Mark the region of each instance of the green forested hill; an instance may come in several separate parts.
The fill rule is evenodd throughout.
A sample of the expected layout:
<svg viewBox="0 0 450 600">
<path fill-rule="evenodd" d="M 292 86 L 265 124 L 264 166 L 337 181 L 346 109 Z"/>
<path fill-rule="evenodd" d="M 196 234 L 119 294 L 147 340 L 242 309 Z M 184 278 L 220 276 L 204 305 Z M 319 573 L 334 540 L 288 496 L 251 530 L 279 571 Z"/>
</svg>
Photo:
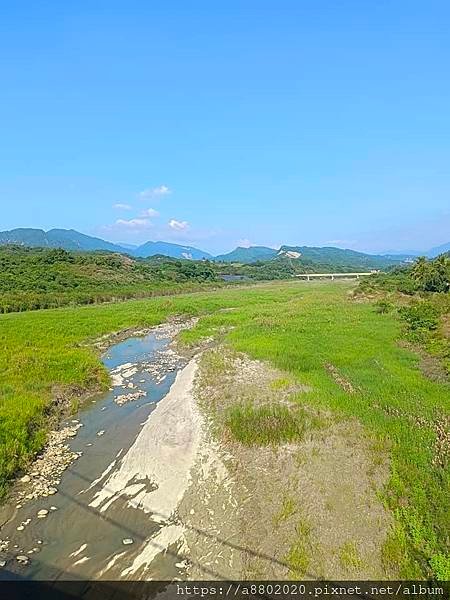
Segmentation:
<svg viewBox="0 0 450 600">
<path fill-rule="evenodd" d="M 85 304 L 193 290 L 212 283 L 222 285 L 224 278 L 260 281 L 290 279 L 301 273 L 314 272 L 342 272 L 381 267 L 379 262 L 367 262 L 359 257 L 359 253 L 347 254 L 343 251 L 326 253 L 314 252 L 308 257 L 306 252 L 297 258 L 291 258 L 285 250 L 275 258 L 245 264 L 234 262 L 227 263 L 170 258 L 165 256 L 154 256 L 146 258 L 137 258 L 126 254 L 101 250 L 87 252 L 69 251 L 58 248 L 34 248 L 11 245 L 0 246 L 0 313 L 63 306 L 69 304 Z"/>
<path fill-rule="evenodd" d="M 122 254 L 103 252 L 70 252 L 61 249 L 27 248 L 15 246 L 6 246 L 0 249 L 0 312 L 6 312 L 63 306 L 69 304 L 87 304 L 104 301 L 134 297 L 150 296 L 154 294 L 193 289 L 217 279 L 216 273 L 205 262 L 182 261 L 165 257 L 154 257 L 150 259 L 135 259 Z"/>
<path fill-rule="evenodd" d="M 40 229 L 26 228 L 19 228 L 13 230 L 0 232 L 0 245 L 13 244 L 29 247 L 54 248 L 62 248 L 66 250 L 79 251 L 93 251 L 100 250 L 116 252 L 126 251 L 118 245 L 107 241 L 80 233 L 74 230 L 56 229 L 45 231 Z"/>
<path fill-rule="evenodd" d="M 376 255 L 371 255 L 347 249 L 332 247 L 289 246 L 284 245 L 278 250 L 261 246 L 247 247 L 249 248 L 239 247 L 229 253 L 215 257 L 215 261 L 227 263 L 253 264 L 258 262 L 279 261 L 289 260 L 294 263 L 293 272 L 302 272 L 301 269 L 309 270 L 309 267 L 313 267 L 320 273 L 323 269 L 334 272 L 339 271 L 385 269 L 399 264 L 403 261 L 399 259 Z"/>
<path fill-rule="evenodd" d="M 385 269 L 400 264 L 402 260 L 398 260 L 379 255 L 371 255 L 348 249 L 344 249 L 333 247 L 281 246 L 278 256 L 283 257 L 289 256 L 290 253 L 295 253 L 300 255 L 297 260 L 306 265 L 327 265 L 337 271 L 354 269 L 355 270 Z"/>
<path fill-rule="evenodd" d="M 117 252 L 145 258 L 150 256 L 163 255 L 168 257 L 200 260 L 204 258 L 211 258 L 211 255 L 204 251 L 188 246 L 164 242 L 154 242 L 150 241 L 140 246 L 123 246 L 106 241 L 102 239 L 83 234 L 73 229 L 53 229 L 48 231 L 30 228 L 20 228 L 7 231 L 0 231 L 0 246 L 15 244 L 23 247 L 44 248 L 60 248 L 71 251 L 82 251 L 86 252 L 99 251 Z"/>
<path fill-rule="evenodd" d="M 260 246 L 253 246 L 251 247 L 237 247 L 236 249 L 229 253 L 216 256 L 214 260 L 221 262 L 236 262 L 245 264 L 268 260 L 275 258 L 277 254 L 277 250 L 268 247 Z"/>
</svg>

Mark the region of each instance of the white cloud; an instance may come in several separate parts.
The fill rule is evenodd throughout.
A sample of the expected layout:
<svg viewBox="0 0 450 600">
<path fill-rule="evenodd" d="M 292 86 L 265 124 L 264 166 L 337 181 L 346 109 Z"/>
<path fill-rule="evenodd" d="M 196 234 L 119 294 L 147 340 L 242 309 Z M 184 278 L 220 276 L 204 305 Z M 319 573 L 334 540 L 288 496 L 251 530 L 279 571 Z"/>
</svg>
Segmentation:
<svg viewBox="0 0 450 600">
<path fill-rule="evenodd" d="M 117 203 L 113 205 L 113 208 L 121 210 L 131 210 L 132 208 L 132 206 L 128 204 L 118 203 Z"/>
<path fill-rule="evenodd" d="M 251 247 L 252 244 L 251 244 L 250 240 L 246 239 L 241 239 L 237 241 L 237 246 L 245 248 L 247 248 Z"/>
<path fill-rule="evenodd" d="M 152 226 L 151 222 L 147 219 L 137 218 L 128 220 L 120 219 L 116 220 L 116 226 L 117 226 L 129 229 L 138 230 L 146 229 Z"/>
<path fill-rule="evenodd" d="M 139 197 L 144 200 L 147 199 L 156 198 L 166 196 L 172 193 L 169 187 L 165 185 L 161 185 L 154 188 L 149 188 L 144 190 L 139 193 Z"/>
<path fill-rule="evenodd" d="M 179 221 L 175 219 L 171 219 L 169 222 L 169 227 L 174 230 L 179 231 L 183 231 L 188 229 L 189 225 L 187 221 Z"/>
<path fill-rule="evenodd" d="M 147 217 L 151 218 L 160 216 L 159 215 L 159 212 L 152 208 L 145 209 L 141 214 L 142 217 Z"/>
</svg>

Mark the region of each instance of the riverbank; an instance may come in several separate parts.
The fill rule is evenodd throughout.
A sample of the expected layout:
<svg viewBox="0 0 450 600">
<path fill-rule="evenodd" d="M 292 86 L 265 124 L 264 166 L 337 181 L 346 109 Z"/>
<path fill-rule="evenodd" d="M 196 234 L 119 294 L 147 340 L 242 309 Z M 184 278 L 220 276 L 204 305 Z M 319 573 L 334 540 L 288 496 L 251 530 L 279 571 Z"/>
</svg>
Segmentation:
<svg viewBox="0 0 450 600">
<path fill-rule="evenodd" d="M 120 563 L 130 566 L 142 547 L 146 536 L 157 533 L 164 512 L 177 505 L 177 490 L 181 495 L 186 484 L 190 464 L 186 457 L 193 430 L 191 414 L 185 402 L 185 391 L 189 388 L 186 372 L 194 363 L 177 352 L 175 338 L 182 330 L 195 324 L 195 320 L 177 319 L 138 334 L 117 342 L 104 353 L 103 362 L 112 376 L 110 391 L 95 397 L 58 430 L 52 432 L 48 443 L 27 474 L 12 488 L 8 502 L 0 508 L 1 527 L 0 552 L 4 575 L 9 573 L 35 579 L 99 579 L 117 555 L 126 556 Z M 159 504 L 149 516 L 150 507 L 146 502 L 146 493 Z M 177 469 L 173 447 L 174 440 L 179 444 L 181 452 Z M 162 578 L 169 577 L 175 565 L 169 565 L 160 572 Z M 177 435 L 184 417 L 185 436 Z M 172 464 L 172 475 L 163 483 L 162 478 L 167 477 Z M 74 525 L 70 529 L 64 525 L 69 522 Z M 100 342 L 105 347 L 105 339 Z"/>
<path fill-rule="evenodd" d="M 0 400 L 4 418 L 0 427 L 4 442 L 0 448 L 0 471 L 4 480 L 24 465 L 45 440 L 47 413 L 52 404 L 54 390 L 73 386 L 88 389 L 108 380 L 104 367 L 99 362 L 98 353 L 85 345 L 113 331 L 151 327 L 166 320 L 173 314 L 201 317 L 196 327 L 182 334 L 183 342 L 194 347 L 203 339 L 225 340 L 230 346 L 254 359 L 264 360 L 312 389 L 303 397 L 306 404 L 360 422 L 376 446 L 389 449 L 391 469 L 382 498 L 395 517 L 395 525 L 384 548 L 384 559 L 405 578 L 428 576 L 445 578 L 447 543 L 448 470 L 440 458 L 448 456 L 441 447 L 445 440 L 435 427 L 449 411 L 448 387 L 425 377 L 418 367 L 418 357 L 408 349 L 398 346 L 401 324 L 394 314 L 379 314 L 369 302 L 355 302 L 350 295 L 354 285 L 348 282 L 305 283 L 295 282 L 182 296 L 146 301 L 132 301 L 121 304 L 0 316 L 0 374 Z"/>
<path fill-rule="evenodd" d="M 341 579 L 394 579 L 398 574 L 392 566 L 383 564 L 383 548 L 394 520 L 378 498 L 389 478 L 389 460 L 387 452 L 374 452 L 370 438 L 358 422 L 337 419 L 331 413 L 308 407 L 307 398 L 312 391 L 310 387 L 261 361 L 255 361 L 225 345 L 203 352 L 193 393 L 203 414 L 205 430 L 193 472 L 193 481 L 179 507 L 179 518 L 185 525 L 184 546 L 187 567 L 185 576 L 191 579 Z M 239 430 L 235 430 L 231 415 L 241 408 L 253 416 L 250 438 L 244 430 L 245 422 L 241 421 Z M 295 431 L 285 428 L 290 417 L 300 425 Z"/>
</svg>

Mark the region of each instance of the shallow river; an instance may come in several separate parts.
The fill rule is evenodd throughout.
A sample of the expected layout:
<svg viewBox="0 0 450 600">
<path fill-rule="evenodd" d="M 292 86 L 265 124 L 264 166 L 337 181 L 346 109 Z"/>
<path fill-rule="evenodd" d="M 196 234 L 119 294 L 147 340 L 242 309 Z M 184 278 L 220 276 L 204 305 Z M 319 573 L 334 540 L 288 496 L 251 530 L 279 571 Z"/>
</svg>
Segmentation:
<svg viewBox="0 0 450 600">
<path fill-rule="evenodd" d="M 124 566 L 131 566 L 144 542 L 156 534 L 164 525 L 164 518 L 149 514 L 149 509 L 139 505 L 139 498 L 152 491 L 152 483 L 145 478 L 125 482 L 126 494 L 119 493 L 115 490 L 108 492 L 108 482 L 135 443 L 144 425 L 150 421 L 159 401 L 166 396 L 178 373 L 185 363 L 170 348 L 170 337 L 163 329 L 142 337 L 130 338 L 110 348 L 103 357 L 103 362 L 112 374 L 114 387 L 107 393 L 93 399 L 62 425 L 82 424 L 76 435 L 67 442 L 73 451 L 83 453 L 63 473 L 56 494 L 25 502 L 21 508 L 3 507 L 2 521 L 6 522 L 5 511 L 10 511 L 9 520 L 1 529 L 0 538 L 7 541 L 8 546 L 0 555 L 4 564 L 0 574 L 3 578 L 17 576 L 38 580 L 119 578 L 123 576 Z M 180 567 L 176 552 L 163 552 L 152 560 L 149 576 L 158 579 L 179 577 Z M 116 398 L 129 394 L 140 396 L 120 404 Z M 48 510 L 48 516 L 37 519 L 38 510 Z M 27 556 L 27 561 L 17 561 L 18 555 Z M 142 576 L 142 571 L 137 571 L 130 578 Z M 27 523 L 20 532 L 16 529 Z"/>
</svg>

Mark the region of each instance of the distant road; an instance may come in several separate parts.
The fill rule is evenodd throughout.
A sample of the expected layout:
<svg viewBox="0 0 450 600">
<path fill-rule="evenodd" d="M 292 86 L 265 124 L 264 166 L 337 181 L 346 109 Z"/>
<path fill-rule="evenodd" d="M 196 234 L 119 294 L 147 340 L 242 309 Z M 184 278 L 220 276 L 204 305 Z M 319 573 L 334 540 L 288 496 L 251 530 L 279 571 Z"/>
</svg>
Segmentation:
<svg viewBox="0 0 450 600">
<path fill-rule="evenodd" d="M 306 273 L 294 275 L 299 278 L 303 278 L 309 280 L 315 278 L 331 278 L 332 281 L 336 278 L 354 278 L 358 279 L 362 276 L 369 276 L 377 273 L 380 271 L 372 271 L 368 272 L 361 272 L 345 273 L 341 272 L 337 273 Z"/>
</svg>

